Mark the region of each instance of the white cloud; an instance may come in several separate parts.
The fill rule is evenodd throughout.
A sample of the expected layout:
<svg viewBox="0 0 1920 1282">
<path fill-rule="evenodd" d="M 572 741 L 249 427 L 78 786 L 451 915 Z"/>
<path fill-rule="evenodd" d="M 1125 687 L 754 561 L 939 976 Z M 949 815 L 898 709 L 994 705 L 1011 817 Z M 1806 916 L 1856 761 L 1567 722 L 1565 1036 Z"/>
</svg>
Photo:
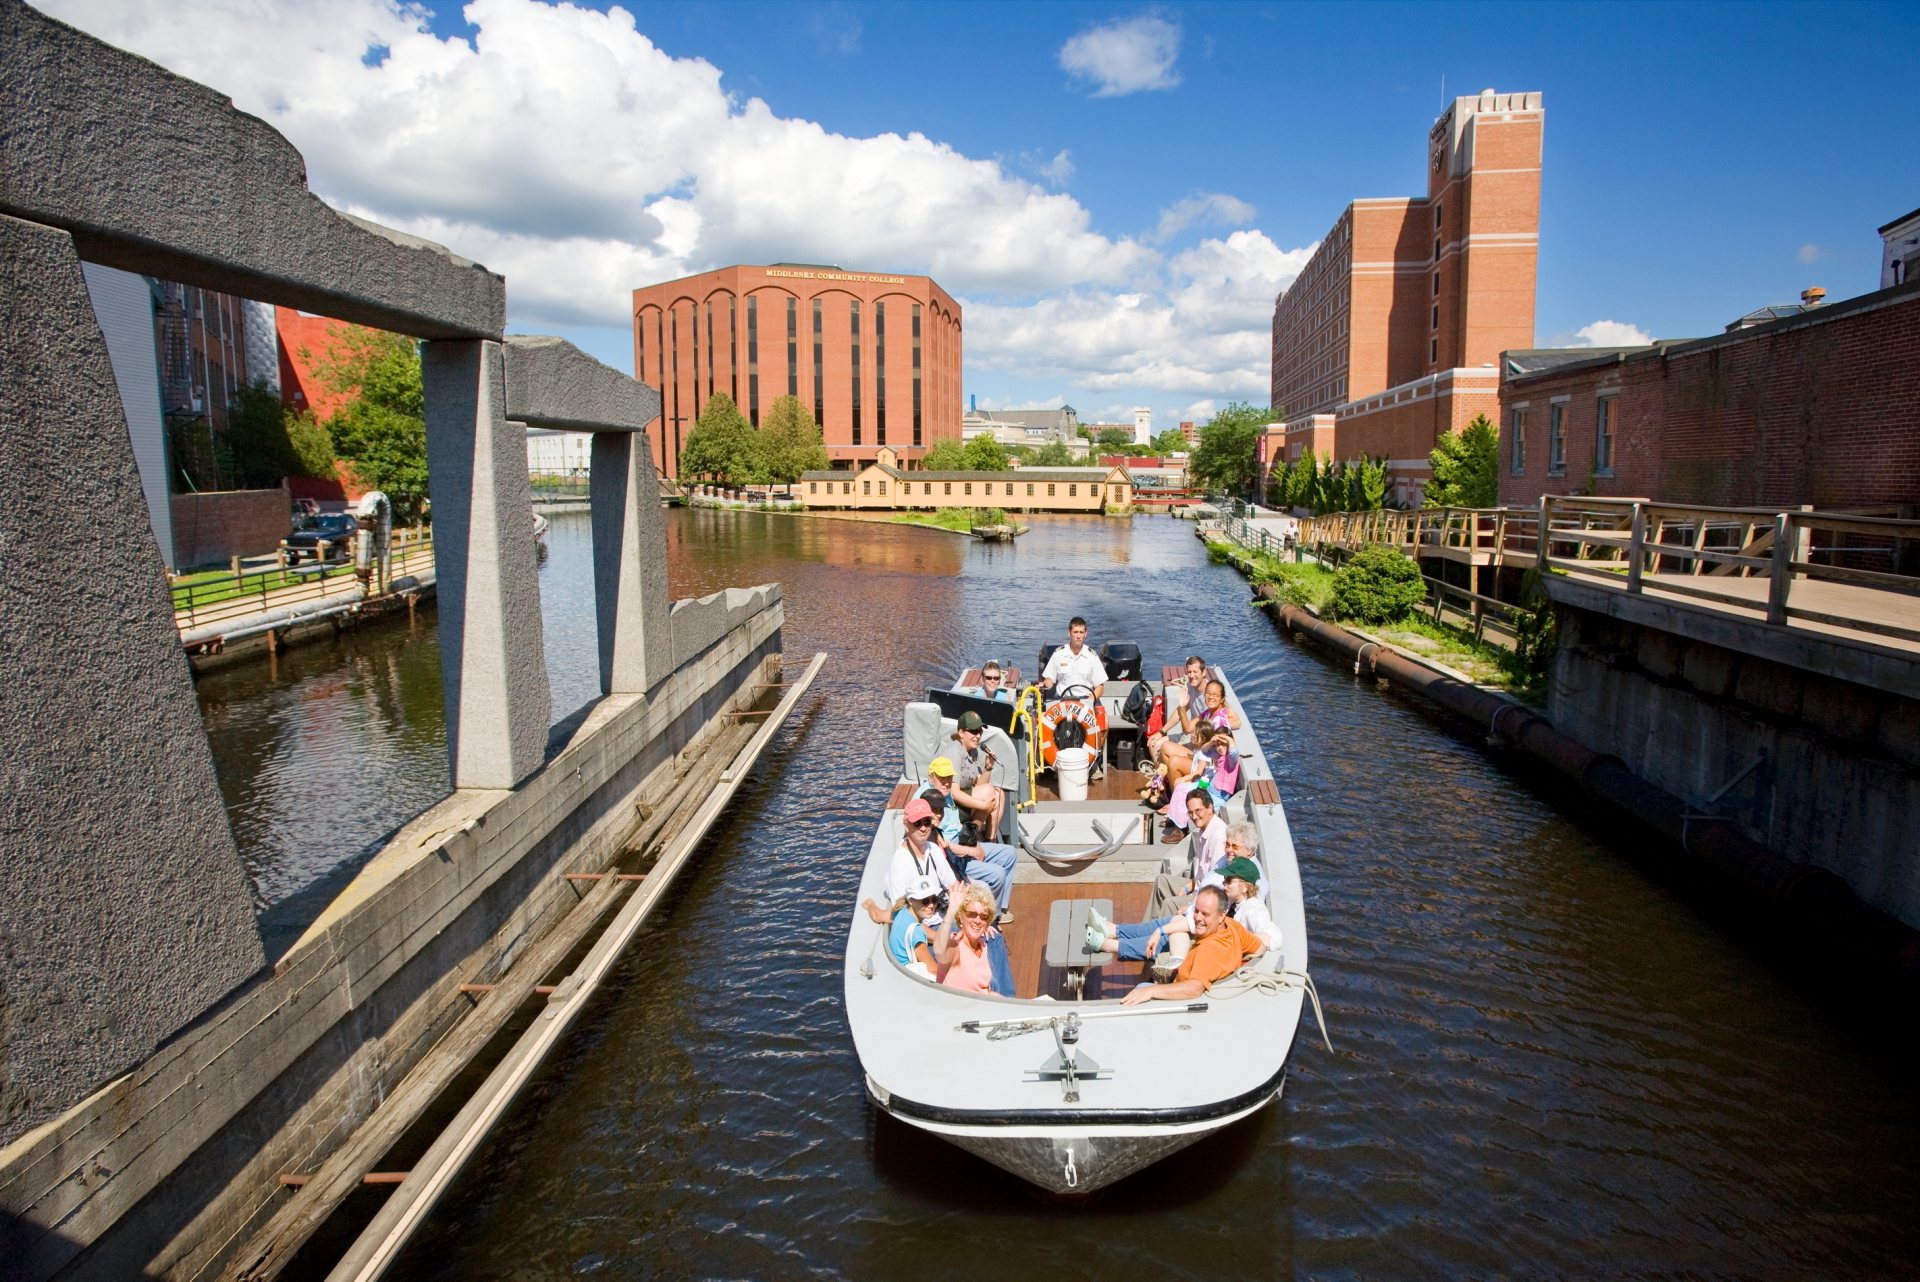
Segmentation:
<svg viewBox="0 0 1920 1282">
<path fill-rule="evenodd" d="M 1653 337 L 1632 324 L 1603 318 L 1575 331 L 1571 342 L 1566 346 L 1617 347 L 1648 345 L 1654 341 Z"/>
<path fill-rule="evenodd" d="M 1251 222 L 1256 212 L 1253 206 L 1231 195 L 1202 192 L 1186 197 L 1162 211 L 1157 227 L 1147 239 L 1154 243 L 1163 243 L 1189 227 L 1198 224 L 1215 224 L 1238 226 Z"/>
<path fill-rule="evenodd" d="M 1159 245 L 1182 230 L 1247 224 L 1255 211 L 1231 195 L 1199 192 L 1163 211 L 1151 237 L 1102 234 L 1087 207 L 1057 189 L 1074 171 L 1067 150 L 1000 160 L 975 158 L 919 133 L 850 137 L 725 91 L 720 67 L 660 50 L 620 7 L 606 13 L 530 0 L 471 0 L 463 12 L 476 31 L 473 42 L 432 36 L 419 9 L 389 0 L 181 0 L 166 6 L 128 5 L 115 0 L 42 0 L 55 15 L 216 88 L 281 131 L 304 153 L 314 190 L 341 208 L 430 238 L 507 276 L 510 322 L 516 330 L 596 330 L 619 352 L 632 288 L 733 263 L 799 260 L 932 275 L 965 303 L 967 384 L 1026 400 L 1013 389 L 1057 389 L 1071 403 L 1265 399 L 1272 298 L 1297 274 L 1313 247 L 1288 251 L 1246 227 L 1170 254 Z M 1170 76 L 1179 28 L 1155 17 L 1086 32 L 1160 31 L 1166 54 L 1154 75 Z M 260 50 L 299 51 L 298 59 L 260 56 Z"/>
<path fill-rule="evenodd" d="M 1175 88 L 1181 81 L 1175 66 L 1182 36 L 1180 25 L 1152 14 L 1090 27 L 1066 41 L 1057 56 L 1061 67 L 1077 78 L 1095 84 L 1094 97 L 1120 96 L 1142 91 Z"/>
<path fill-rule="evenodd" d="M 1814 243 L 1808 243 L 1802 245 L 1797 252 L 1798 261 L 1804 265 L 1810 265 L 1821 259 L 1830 256 L 1830 251 Z"/>
</svg>

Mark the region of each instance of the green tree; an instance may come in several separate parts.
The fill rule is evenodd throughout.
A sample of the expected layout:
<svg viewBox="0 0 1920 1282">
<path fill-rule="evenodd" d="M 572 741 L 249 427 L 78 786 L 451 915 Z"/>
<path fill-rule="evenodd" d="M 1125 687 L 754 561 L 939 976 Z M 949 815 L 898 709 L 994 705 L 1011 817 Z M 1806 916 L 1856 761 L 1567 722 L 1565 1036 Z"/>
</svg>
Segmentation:
<svg viewBox="0 0 1920 1282">
<path fill-rule="evenodd" d="M 761 471 L 772 481 L 791 485 L 804 471 L 828 468 L 829 460 L 824 448 L 821 429 L 803 403 L 794 395 L 782 395 L 774 400 L 763 419 L 759 432 L 759 462 Z M 713 400 L 722 399 L 717 393 Z"/>
<path fill-rule="evenodd" d="M 1166 430 L 1152 438 L 1150 450 L 1163 458 L 1169 455 L 1190 452 L 1192 446 L 1182 431 L 1177 427 Z"/>
<path fill-rule="evenodd" d="M 1035 448 L 1027 460 L 1027 465 L 1037 467 L 1061 467 L 1074 465 L 1079 461 L 1071 448 L 1066 442 L 1054 441 Z"/>
<path fill-rule="evenodd" d="M 752 484 L 763 476 L 760 436 L 726 393 L 717 393 L 710 398 L 682 446 L 679 462 L 680 475 L 705 477 L 727 485 Z"/>
<path fill-rule="evenodd" d="M 1334 577 L 1330 603 L 1336 618 L 1366 624 L 1395 623 L 1426 598 L 1426 585 L 1418 565 L 1396 549 L 1377 545 L 1364 548 L 1353 555 Z"/>
<path fill-rule="evenodd" d="M 1189 466 L 1189 471 L 1196 481 L 1210 489 L 1238 496 L 1252 495 L 1259 467 L 1255 457 L 1256 442 L 1262 427 L 1274 421 L 1269 409 L 1236 402 L 1222 410 L 1202 429 Z"/>
<path fill-rule="evenodd" d="M 967 441 L 962 452 L 964 469 L 972 471 L 1004 471 L 1010 456 L 993 435 L 984 432 Z"/>
<path fill-rule="evenodd" d="M 266 488 L 279 485 L 285 477 L 295 472 L 299 465 L 287 433 L 286 411 L 279 397 L 261 381 L 236 390 L 227 405 L 226 432 L 234 484 L 241 488 Z"/>
<path fill-rule="evenodd" d="M 968 470 L 964 447 L 958 440 L 942 439 L 929 448 L 922 462 L 922 468 L 932 471 L 959 471 Z"/>
<path fill-rule="evenodd" d="M 423 392 L 419 352 L 415 341 L 397 334 L 354 326 L 341 328 L 323 358 L 313 362 L 317 380 L 346 400 L 325 425 L 339 456 L 349 461 L 362 482 L 389 495 L 399 521 L 417 520 L 428 492 Z"/>
<path fill-rule="evenodd" d="M 336 452 L 331 435 L 310 409 L 303 409 L 296 413 L 288 412 L 285 418 L 286 433 L 297 464 L 297 470 L 300 475 L 332 479 L 335 475 Z"/>
<path fill-rule="evenodd" d="M 1115 427 L 1109 427 L 1099 432 L 1095 445 L 1100 449 L 1126 452 L 1134 449 L 1132 433 L 1126 429 Z"/>
<path fill-rule="evenodd" d="M 1444 433 L 1430 455 L 1431 476 L 1425 488 L 1424 505 L 1430 507 L 1456 507 L 1489 508 L 1498 504 L 1498 434 L 1485 414 L 1477 416 L 1460 434 Z"/>
</svg>

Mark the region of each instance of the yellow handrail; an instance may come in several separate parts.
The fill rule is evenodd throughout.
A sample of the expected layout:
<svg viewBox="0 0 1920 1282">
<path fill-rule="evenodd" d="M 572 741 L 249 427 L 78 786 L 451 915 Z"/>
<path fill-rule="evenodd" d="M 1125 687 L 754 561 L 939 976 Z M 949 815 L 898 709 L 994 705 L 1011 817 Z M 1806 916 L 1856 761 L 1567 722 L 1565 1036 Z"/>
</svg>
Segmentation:
<svg viewBox="0 0 1920 1282">
<path fill-rule="evenodd" d="M 1038 685 L 1028 684 L 1022 688 L 1016 697 L 1014 712 L 1014 726 L 1016 731 L 1023 720 L 1027 726 L 1027 763 L 1029 788 L 1027 798 L 1017 803 L 1017 809 L 1031 809 L 1038 802 L 1037 780 L 1040 769 L 1041 749 L 1040 727 L 1044 711 L 1044 702 Z"/>
</svg>

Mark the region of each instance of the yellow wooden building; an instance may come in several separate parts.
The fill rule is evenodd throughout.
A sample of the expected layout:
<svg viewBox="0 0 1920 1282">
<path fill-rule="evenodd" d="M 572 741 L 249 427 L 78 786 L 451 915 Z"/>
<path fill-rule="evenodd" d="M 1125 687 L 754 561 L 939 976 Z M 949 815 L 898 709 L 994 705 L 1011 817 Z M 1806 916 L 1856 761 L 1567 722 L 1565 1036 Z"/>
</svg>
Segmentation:
<svg viewBox="0 0 1920 1282">
<path fill-rule="evenodd" d="M 1000 471 L 909 471 L 900 469 L 894 451 L 882 446 L 878 461 L 856 470 L 806 471 L 796 484 L 797 497 L 806 508 L 872 510 L 904 510 L 950 508 L 1001 508 L 1009 511 L 1098 513 L 1129 510 L 1135 485 L 1124 466 L 1019 468 Z"/>
</svg>

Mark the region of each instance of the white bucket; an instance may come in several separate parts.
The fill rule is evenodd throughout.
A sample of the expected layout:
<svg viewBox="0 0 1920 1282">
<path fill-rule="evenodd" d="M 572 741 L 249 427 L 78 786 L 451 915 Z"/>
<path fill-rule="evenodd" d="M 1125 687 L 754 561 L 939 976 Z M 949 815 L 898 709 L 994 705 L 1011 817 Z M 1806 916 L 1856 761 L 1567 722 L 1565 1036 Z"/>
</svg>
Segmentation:
<svg viewBox="0 0 1920 1282">
<path fill-rule="evenodd" d="M 1086 748 L 1063 748 L 1057 752 L 1054 765 L 1059 796 L 1062 801 L 1086 800 L 1093 753 Z"/>
</svg>

